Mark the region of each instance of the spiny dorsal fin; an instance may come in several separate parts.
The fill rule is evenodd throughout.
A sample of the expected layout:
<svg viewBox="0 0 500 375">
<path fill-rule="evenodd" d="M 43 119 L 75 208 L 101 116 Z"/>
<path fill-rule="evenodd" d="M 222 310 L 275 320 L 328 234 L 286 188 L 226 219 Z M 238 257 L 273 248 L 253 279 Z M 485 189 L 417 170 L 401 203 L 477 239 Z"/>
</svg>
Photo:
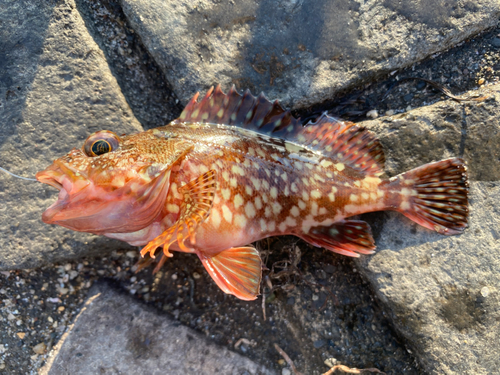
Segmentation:
<svg viewBox="0 0 500 375">
<path fill-rule="evenodd" d="M 350 122 L 343 122 L 324 114 L 314 122 L 309 122 L 305 127 L 276 101 L 272 103 L 262 93 L 256 98 L 247 89 L 242 96 L 236 91 L 234 86 L 224 95 L 219 84 L 215 89 L 211 88 L 202 99 L 198 102 L 199 93 L 195 94 L 178 118 L 172 123 L 204 123 L 219 124 L 244 128 L 259 133 L 293 142 L 308 149 L 358 170 L 373 175 L 379 175 L 383 173 L 385 159 L 382 147 L 378 140 L 369 131 Z"/>
<path fill-rule="evenodd" d="M 224 94 L 219 85 L 214 89 L 210 88 L 204 97 L 198 102 L 199 93 L 196 93 L 186 106 L 180 116 L 172 123 L 187 122 L 191 122 L 208 123 L 230 125 L 244 128 L 262 133 L 269 134 L 286 127 L 290 125 L 301 127 L 300 121 L 294 118 L 289 111 L 284 110 L 277 100 L 273 103 L 268 100 L 262 92 L 257 98 L 255 97 L 247 89 L 242 96 L 238 93 L 233 85 L 227 94 Z"/>
</svg>

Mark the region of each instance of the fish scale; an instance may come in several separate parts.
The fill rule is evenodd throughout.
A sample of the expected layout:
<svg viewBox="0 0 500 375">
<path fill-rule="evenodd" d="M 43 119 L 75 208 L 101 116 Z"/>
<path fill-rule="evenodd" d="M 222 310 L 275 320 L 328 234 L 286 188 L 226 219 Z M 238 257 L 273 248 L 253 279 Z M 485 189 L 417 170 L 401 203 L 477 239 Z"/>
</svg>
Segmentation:
<svg viewBox="0 0 500 375">
<path fill-rule="evenodd" d="M 274 235 L 296 235 L 311 244 L 348 256 L 373 253 L 375 245 L 369 224 L 350 218 L 361 213 L 384 210 L 398 211 L 420 225 L 446 235 L 461 233 L 467 227 L 468 205 L 468 186 L 465 162 L 457 157 L 424 165 L 389 179 L 382 179 L 385 158 L 380 142 L 365 128 L 324 115 L 305 127 L 277 102 L 269 102 L 263 94 L 255 97 L 247 90 L 242 96 L 233 88 L 225 95 L 218 85 L 198 101 L 199 93 L 192 98 L 178 119 L 165 126 L 137 134 L 120 137 L 108 130 L 91 134 L 81 149 L 74 149 L 37 175 L 37 179 L 60 189 L 59 199 L 41 216 L 46 223 L 61 225 L 76 230 L 100 234 L 136 245 L 144 245 L 139 269 L 157 261 L 155 273 L 176 250 L 196 254 L 212 278 L 224 292 L 245 300 L 254 300 L 259 293 L 262 264 L 258 251 L 247 244 Z"/>
</svg>

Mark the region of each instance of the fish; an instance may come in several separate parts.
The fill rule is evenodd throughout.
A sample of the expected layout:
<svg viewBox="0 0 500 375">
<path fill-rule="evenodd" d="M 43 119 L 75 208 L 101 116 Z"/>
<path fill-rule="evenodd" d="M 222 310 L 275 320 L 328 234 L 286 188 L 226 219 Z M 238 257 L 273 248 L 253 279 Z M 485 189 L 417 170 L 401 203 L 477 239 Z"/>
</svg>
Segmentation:
<svg viewBox="0 0 500 375">
<path fill-rule="evenodd" d="M 420 225 L 444 235 L 461 234 L 467 226 L 468 208 L 468 180 L 465 160 L 456 157 L 426 164 L 391 178 L 384 178 L 384 152 L 381 144 L 374 134 L 362 126 L 324 114 L 304 125 L 276 101 L 270 102 L 263 93 L 255 97 L 247 90 L 241 95 L 233 86 L 226 95 L 219 86 L 209 89 L 201 99 L 198 93 L 192 97 L 178 118 L 167 125 L 135 134 L 119 136 L 112 131 L 104 130 L 91 134 L 80 148 L 73 149 L 36 175 L 37 180 L 59 189 L 58 199 L 41 216 L 45 223 L 105 236 L 143 247 L 140 253 L 146 264 L 157 260 L 156 273 L 174 251 L 196 254 L 209 274 L 222 291 L 243 300 L 255 300 L 259 294 L 263 266 L 259 253 L 251 243 L 271 236 L 294 235 L 314 246 L 352 257 L 373 254 L 376 247 L 370 227 L 366 222 L 352 217 L 368 212 L 390 210 L 399 212 Z"/>
</svg>

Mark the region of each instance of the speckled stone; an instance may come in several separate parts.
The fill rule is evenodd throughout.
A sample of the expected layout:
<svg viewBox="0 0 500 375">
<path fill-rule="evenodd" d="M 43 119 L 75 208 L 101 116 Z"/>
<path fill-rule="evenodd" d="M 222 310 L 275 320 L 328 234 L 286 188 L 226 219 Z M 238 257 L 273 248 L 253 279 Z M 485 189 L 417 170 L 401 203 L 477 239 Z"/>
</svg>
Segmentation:
<svg viewBox="0 0 500 375">
<path fill-rule="evenodd" d="M 54 355 L 39 373 L 43 375 L 76 374 L 97 374 L 112 368 L 114 372 L 126 374 L 165 374 L 174 375 L 197 374 L 228 374 L 271 375 L 275 373 L 241 355 L 210 342 L 197 332 L 184 326 L 165 315 L 161 315 L 129 296 L 116 292 L 108 284 L 97 284 L 90 290 L 88 298 L 82 311 L 70 329 L 60 341 Z"/>
<path fill-rule="evenodd" d="M 380 74 L 408 66 L 436 52 L 445 50 L 480 31 L 496 24 L 500 11 L 497 1 L 487 0 L 459 3 L 452 7 L 445 1 L 421 0 L 417 1 L 405 0 L 366 1 L 344 0 L 242 0 L 238 1 L 224 0 L 169 1 L 159 0 L 120 0 L 125 14 L 136 31 L 171 83 L 175 92 L 184 104 L 197 91 L 203 91 L 220 82 L 225 90 L 234 84 L 240 89 L 249 89 L 255 93 L 263 91 L 271 98 L 279 99 L 288 107 L 304 107 L 330 99 L 341 91 L 370 80 Z"/>
</svg>

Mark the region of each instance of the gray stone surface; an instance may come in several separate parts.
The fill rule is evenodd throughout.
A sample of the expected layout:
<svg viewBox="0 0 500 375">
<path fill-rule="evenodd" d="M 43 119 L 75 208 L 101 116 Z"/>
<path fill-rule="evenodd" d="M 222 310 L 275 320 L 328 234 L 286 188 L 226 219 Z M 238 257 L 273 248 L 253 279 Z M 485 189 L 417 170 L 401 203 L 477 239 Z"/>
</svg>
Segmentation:
<svg viewBox="0 0 500 375">
<path fill-rule="evenodd" d="M 91 289 L 85 306 L 69 330 L 60 341 L 51 359 L 41 371 L 41 375 L 78 374 L 151 374 L 188 375 L 192 374 L 251 375 L 270 375 L 275 373 L 242 356 L 216 345 L 195 331 L 184 326 L 165 315 L 160 315 L 131 297 L 115 291 L 106 284 L 98 284 Z"/>
<path fill-rule="evenodd" d="M 163 1 L 120 0 L 124 11 L 132 25 L 165 73 L 178 97 L 185 103 L 194 94 L 220 82 L 226 90 L 233 82 L 240 89 L 248 88 L 255 93 L 263 91 L 271 98 L 277 98 L 288 107 L 304 107 L 330 99 L 336 94 L 381 74 L 410 65 L 436 52 L 444 50 L 478 32 L 496 24 L 500 13 L 497 1 L 486 0 L 455 2 L 444 0 L 388 0 L 382 1 L 328 0 L 253 0 L 233 1 L 229 0 Z"/>
<path fill-rule="evenodd" d="M 371 283 L 376 294 L 384 304 L 396 328 L 407 340 L 408 345 L 425 369 L 431 374 L 496 374 L 500 365 L 500 256 L 500 85 L 488 87 L 490 98 L 482 103 L 459 103 L 447 101 L 394 116 L 363 123 L 379 135 L 386 150 L 388 173 L 393 175 L 426 162 L 456 155 L 462 156 L 467 160 L 471 179 L 469 228 L 460 236 L 445 237 L 422 228 L 397 213 L 376 214 L 375 237 L 377 252 L 374 256 L 360 258 L 358 262 L 362 273 Z"/>
<path fill-rule="evenodd" d="M 90 36 L 72 1 L 16 1 L 3 1 L 0 5 L 0 48 L 2 52 L 0 60 L 0 166 L 20 175 L 34 177 L 35 173 L 49 165 L 53 159 L 67 153 L 72 147 L 79 147 L 90 133 L 102 129 L 109 129 L 119 133 L 128 133 L 142 130 L 126 103 L 101 51 Z M 83 254 L 96 253 L 124 244 L 85 234 L 81 234 L 42 223 L 40 214 L 55 200 L 57 190 L 38 183 L 23 181 L 0 172 L 0 269 L 24 268 L 58 260 L 74 258 Z"/>
</svg>

